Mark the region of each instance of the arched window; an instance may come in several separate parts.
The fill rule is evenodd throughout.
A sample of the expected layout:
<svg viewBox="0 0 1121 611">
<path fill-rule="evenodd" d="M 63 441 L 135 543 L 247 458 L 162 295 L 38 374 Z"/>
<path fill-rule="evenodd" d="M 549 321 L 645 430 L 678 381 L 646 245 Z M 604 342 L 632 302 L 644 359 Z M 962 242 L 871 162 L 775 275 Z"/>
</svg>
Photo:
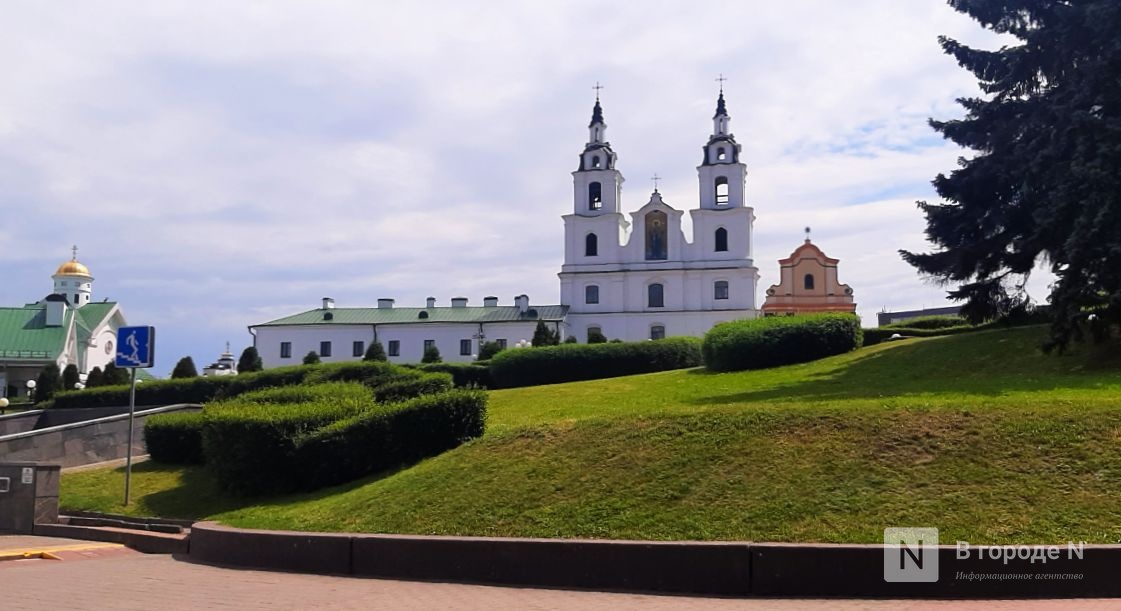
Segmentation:
<svg viewBox="0 0 1121 611">
<path fill-rule="evenodd" d="M 715 197 L 715 201 L 717 205 L 727 204 L 729 201 L 729 186 L 727 177 L 723 176 L 717 176 L 714 183 Z"/>
<path fill-rule="evenodd" d="M 650 329 L 650 340 L 659 340 L 665 338 L 665 327 L 661 325 L 653 325 Z"/>
<path fill-rule="evenodd" d="M 597 285 L 587 285 L 585 288 L 585 304 L 599 304 L 599 291 Z"/>
<path fill-rule="evenodd" d="M 606 339 L 603 334 L 601 328 L 597 326 L 589 326 L 587 329 L 587 343 L 605 343 Z"/>
<path fill-rule="evenodd" d="M 585 256 L 591 257 L 592 256 L 598 256 L 598 236 L 594 233 L 590 233 L 586 235 L 585 244 Z"/>
<path fill-rule="evenodd" d="M 663 260 L 667 259 L 667 239 L 668 235 L 667 220 L 667 215 L 661 211 L 656 210 L 646 215 L 645 225 L 646 224 L 645 238 L 646 260 Z"/>
<path fill-rule="evenodd" d="M 597 155 L 592 157 L 592 168 L 599 168 L 600 166 L 600 157 Z"/>
<path fill-rule="evenodd" d="M 714 299 L 719 300 L 725 300 L 729 299 L 729 282 L 721 280 L 714 283 Z"/>
<path fill-rule="evenodd" d="M 714 250 L 717 252 L 724 252 L 728 251 L 728 233 L 726 229 L 721 227 L 715 230 L 715 246 Z"/>
<path fill-rule="evenodd" d="M 716 158 L 721 161 L 726 160 L 727 156 L 726 151 L 724 147 L 719 147 L 717 150 Z"/>
<path fill-rule="evenodd" d="M 589 210 L 599 210 L 602 206 L 602 190 L 601 183 L 597 181 L 598 182 L 590 182 L 588 189 Z"/>
<path fill-rule="evenodd" d="M 648 307 L 664 307 L 664 288 L 662 284 L 656 283 L 648 286 Z"/>
<path fill-rule="evenodd" d="M 814 276 L 811 274 L 805 274 L 804 279 L 804 290 L 814 290 Z"/>
</svg>

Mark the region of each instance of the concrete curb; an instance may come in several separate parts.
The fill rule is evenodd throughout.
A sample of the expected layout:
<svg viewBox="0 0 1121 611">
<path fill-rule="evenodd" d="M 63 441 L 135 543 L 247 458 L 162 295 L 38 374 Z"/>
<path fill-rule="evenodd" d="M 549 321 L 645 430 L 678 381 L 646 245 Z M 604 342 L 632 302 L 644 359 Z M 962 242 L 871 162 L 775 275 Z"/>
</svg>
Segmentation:
<svg viewBox="0 0 1121 611">
<path fill-rule="evenodd" d="M 1014 555 L 1007 561 L 973 549 L 969 558 L 959 559 L 953 545 L 937 548 L 939 580 L 926 583 L 884 582 L 884 547 L 879 545 L 764 544 L 741 542 L 670 542 L 540 539 L 315 533 L 238 529 L 210 522 L 195 523 L 190 538 L 190 559 L 204 563 L 284 571 L 400 579 L 480 583 L 523 586 L 730 596 L 811 597 L 978 598 L 1121 597 L 1121 545 L 1086 545 L 1081 559 L 1060 545 L 1058 555 L 1042 563 Z M 1004 552 L 999 546 L 990 552 Z"/>
</svg>

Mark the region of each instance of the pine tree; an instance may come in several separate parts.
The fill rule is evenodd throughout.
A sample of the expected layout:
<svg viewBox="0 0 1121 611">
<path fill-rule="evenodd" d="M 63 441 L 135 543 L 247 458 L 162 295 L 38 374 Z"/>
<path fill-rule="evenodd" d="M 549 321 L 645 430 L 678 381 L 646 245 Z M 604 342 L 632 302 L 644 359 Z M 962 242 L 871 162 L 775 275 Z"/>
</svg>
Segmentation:
<svg viewBox="0 0 1121 611">
<path fill-rule="evenodd" d="M 552 330 L 546 325 L 544 321 L 538 321 L 534 333 L 532 340 L 532 346 L 536 347 L 558 345 L 560 341 L 559 332 Z"/>
<path fill-rule="evenodd" d="M 130 373 L 125 369 L 116 367 L 115 362 L 109 362 L 106 366 L 102 373 L 100 386 L 124 385 L 130 383 Z"/>
<path fill-rule="evenodd" d="M 34 403 L 41 403 L 52 398 L 59 389 L 61 384 L 61 373 L 56 363 L 49 363 L 40 371 L 36 379 L 36 385 L 34 391 Z"/>
<path fill-rule="evenodd" d="M 377 341 L 372 341 L 368 347 L 363 358 L 363 361 L 373 361 L 384 362 L 389 360 L 384 349 L 381 343 Z"/>
<path fill-rule="evenodd" d="M 237 364 L 237 371 L 239 374 L 255 372 L 263 370 L 263 362 L 257 350 L 254 346 L 249 346 L 242 351 Z"/>
<path fill-rule="evenodd" d="M 955 287 L 948 297 L 965 301 L 962 314 L 973 322 L 1003 316 L 1026 307 L 1025 282 L 1037 262 L 1045 261 L 1057 278 L 1050 291 L 1052 329 L 1047 348 L 1064 348 L 1072 338 L 1080 340 L 1086 321 L 1097 321 L 1098 329 L 1121 322 L 1121 79 L 1121 4 L 1115 0 L 950 0 L 951 6 L 991 30 L 1016 37 L 1020 43 L 992 51 L 974 49 L 944 36 L 939 40 L 944 50 L 978 78 L 985 97 L 959 100 L 966 112 L 964 119 L 929 122 L 933 128 L 952 141 L 977 152 L 948 175 L 939 174 L 933 183 L 944 203 L 918 202 L 927 220 L 927 236 L 938 249 L 930 253 L 901 252 L 904 259 L 924 273 Z"/>
<path fill-rule="evenodd" d="M 319 355 L 316 351 L 312 350 L 307 353 L 303 358 L 303 365 L 313 365 L 320 364 L 321 360 Z"/>
<path fill-rule="evenodd" d="M 193 378 L 198 377 L 198 372 L 191 356 L 185 356 L 178 361 L 171 374 L 171 379 L 188 378 Z"/>
<path fill-rule="evenodd" d="M 64 369 L 62 373 L 61 390 L 65 390 L 67 391 L 74 390 L 80 382 L 80 375 L 76 364 L 70 362 Z"/>
<path fill-rule="evenodd" d="M 100 367 L 94 367 L 87 375 L 85 386 L 85 388 L 92 388 L 103 385 L 103 373 Z"/>
<path fill-rule="evenodd" d="M 438 363 L 442 362 L 442 358 L 438 349 L 434 344 L 425 348 L 422 356 L 421 363 Z"/>
</svg>

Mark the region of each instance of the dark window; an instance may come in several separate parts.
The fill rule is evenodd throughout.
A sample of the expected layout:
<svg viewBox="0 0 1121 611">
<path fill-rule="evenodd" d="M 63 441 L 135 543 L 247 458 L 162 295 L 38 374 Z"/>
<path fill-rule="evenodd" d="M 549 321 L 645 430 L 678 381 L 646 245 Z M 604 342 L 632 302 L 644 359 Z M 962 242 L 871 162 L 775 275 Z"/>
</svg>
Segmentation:
<svg viewBox="0 0 1121 611">
<path fill-rule="evenodd" d="M 728 249 L 728 231 L 724 228 L 718 228 L 715 232 L 715 251 L 720 252 L 726 252 Z"/>
<path fill-rule="evenodd" d="M 329 341 L 321 341 L 319 353 L 320 357 L 328 357 L 332 356 L 332 343 Z"/>
<path fill-rule="evenodd" d="M 592 168 L 599 168 L 600 166 L 600 157 L 597 155 L 592 157 Z"/>
<path fill-rule="evenodd" d="M 586 237 L 585 242 L 585 256 L 598 256 L 598 239 L 597 235 L 593 233 L 589 233 Z"/>
<path fill-rule="evenodd" d="M 646 215 L 645 222 L 646 226 L 645 236 L 646 260 L 663 260 L 667 259 L 667 238 L 668 234 L 667 221 L 667 215 L 661 211 L 654 211 Z"/>
<path fill-rule="evenodd" d="M 586 342 L 591 343 L 593 337 L 602 337 L 602 331 L 600 327 L 590 326 L 587 330 L 587 337 Z"/>
<path fill-rule="evenodd" d="M 281 342 L 280 347 L 280 358 L 291 358 L 292 348 L 291 342 Z"/>
<path fill-rule="evenodd" d="M 426 339 L 423 343 L 424 349 L 427 350 L 430 348 L 435 347 L 435 340 L 430 339 Z"/>
<path fill-rule="evenodd" d="M 599 210 L 602 206 L 602 187 L 600 182 L 591 182 L 588 187 L 589 210 Z"/>
<path fill-rule="evenodd" d="M 352 356 L 356 357 L 360 357 L 364 356 L 365 350 L 365 346 L 363 341 L 354 341 L 352 348 Z"/>
<path fill-rule="evenodd" d="M 599 293 L 597 285 L 589 285 L 585 287 L 585 304 L 599 304 Z"/>
<path fill-rule="evenodd" d="M 720 176 L 715 179 L 714 187 L 715 191 L 715 198 L 716 204 L 721 205 L 729 203 L 729 186 L 727 177 Z"/>
<path fill-rule="evenodd" d="M 725 300 L 729 298 L 729 283 L 726 281 L 716 281 L 714 284 L 714 299 L 719 300 Z"/>
<path fill-rule="evenodd" d="M 665 327 L 660 325 L 656 325 L 651 327 L 650 335 L 650 339 L 655 340 L 665 339 Z"/>
<path fill-rule="evenodd" d="M 664 307 L 664 289 L 662 284 L 652 284 L 648 286 L 648 307 Z"/>
<path fill-rule="evenodd" d="M 468 355 L 468 356 L 472 354 L 472 341 L 469 339 L 460 339 L 460 355 Z"/>
<path fill-rule="evenodd" d="M 78 294 L 74 294 L 73 300 L 74 298 L 74 303 L 76 306 L 79 302 L 79 298 Z"/>
<path fill-rule="evenodd" d="M 725 160 L 727 156 L 726 151 L 724 147 L 718 147 L 716 155 L 717 160 Z"/>
<path fill-rule="evenodd" d="M 507 347 L 507 340 L 504 338 L 500 339 L 495 340 L 497 345 L 501 349 L 506 349 Z"/>
<path fill-rule="evenodd" d="M 814 290 L 814 276 L 811 274 L 805 274 L 804 279 L 804 290 Z"/>
<path fill-rule="evenodd" d="M 400 355 L 400 340 L 390 340 L 388 343 L 388 356 L 392 356 L 395 357 Z"/>
</svg>

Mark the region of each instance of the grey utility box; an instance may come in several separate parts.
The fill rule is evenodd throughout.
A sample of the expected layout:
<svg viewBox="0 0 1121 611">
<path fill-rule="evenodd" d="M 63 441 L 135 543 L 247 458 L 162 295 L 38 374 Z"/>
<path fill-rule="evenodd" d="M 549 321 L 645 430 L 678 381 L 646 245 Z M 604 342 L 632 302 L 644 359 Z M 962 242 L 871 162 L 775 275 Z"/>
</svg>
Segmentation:
<svg viewBox="0 0 1121 611">
<path fill-rule="evenodd" d="M 14 462 L 12 463 L 0 463 L 0 534 L 32 534 L 35 524 L 57 524 L 58 516 L 60 465 L 52 465 L 29 462 Z"/>
</svg>

